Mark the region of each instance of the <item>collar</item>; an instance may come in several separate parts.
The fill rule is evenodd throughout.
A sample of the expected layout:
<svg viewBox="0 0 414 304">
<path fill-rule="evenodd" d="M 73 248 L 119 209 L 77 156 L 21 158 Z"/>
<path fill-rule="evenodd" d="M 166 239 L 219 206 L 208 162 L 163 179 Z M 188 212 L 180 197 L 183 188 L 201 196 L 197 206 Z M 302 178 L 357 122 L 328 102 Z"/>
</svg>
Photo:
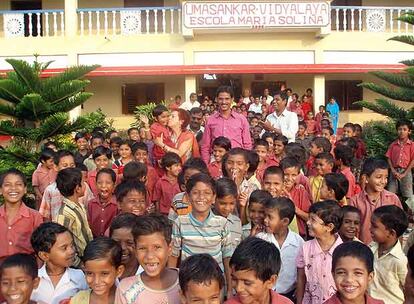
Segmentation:
<svg viewBox="0 0 414 304">
<path fill-rule="evenodd" d="M 76 204 L 76 203 L 64 197 L 63 198 L 63 203 L 71 209 L 78 209 L 83 207 L 79 204 L 81 203 Z"/>
<path fill-rule="evenodd" d="M 405 257 L 405 255 L 403 251 L 402 250 L 401 244 L 398 239 L 396 243 L 391 249 L 391 250 L 384 255 L 378 258 L 380 259 L 384 258 L 389 255 L 391 255 L 398 259 L 403 260 Z M 379 246 L 377 242 L 372 242 L 369 246 L 375 254 L 376 252 L 377 254 L 379 247 Z"/>
<path fill-rule="evenodd" d="M 289 111 L 288 111 L 286 107 L 285 108 L 279 116 L 277 114 L 275 110 L 272 114 L 277 118 L 282 117 L 282 116 L 285 117 L 287 116 Z"/>
<path fill-rule="evenodd" d="M 26 217 L 26 218 L 30 217 L 30 211 L 28 207 L 22 202 L 20 206 L 17 214 L 16 219 L 20 217 Z M 6 215 L 6 209 L 4 203 L 0 208 L 0 217 L 5 217 Z M 13 223 L 15 220 L 14 218 Z"/>
<path fill-rule="evenodd" d="M 59 282 L 61 284 L 67 283 L 67 282 L 71 281 L 76 284 L 78 283 L 78 277 L 77 279 L 74 275 L 74 271 L 73 273 L 70 268 L 66 268 L 66 269 Z M 44 264 L 38 271 L 38 276 L 48 281 L 51 281 L 50 277 L 47 272 L 46 269 L 46 265 Z"/>
<path fill-rule="evenodd" d="M 171 184 L 172 182 L 167 176 L 165 173 L 161 178 L 161 180 L 166 181 Z"/>
<path fill-rule="evenodd" d="M 334 249 L 343 242 L 339 234 L 335 234 L 336 238 L 336 240 L 330 248 L 327 253 L 332 256 Z M 314 241 L 315 241 L 317 246 L 316 245 L 318 252 L 315 254 L 323 254 L 324 252 L 321 248 L 319 244 L 315 238 Z"/>
<path fill-rule="evenodd" d="M 193 216 L 192 212 L 189 213 L 189 217 L 191 222 L 196 226 L 201 227 L 205 225 L 214 215 L 212 211 L 210 210 L 208 215 L 206 219 L 202 222 L 198 220 Z"/>
<path fill-rule="evenodd" d="M 214 118 L 218 118 L 220 117 L 224 119 L 229 119 L 227 118 L 225 118 L 220 111 L 216 111 L 212 116 L 216 117 Z M 232 118 L 236 118 L 236 117 L 235 113 L 236 114 L 233 110 L 230 112 L 230 116 L 229 118 L 232 117 Z"/>
<path fill-rule="evenodd" d="M 407 145 L 405 144 L 410 145 L 413 143 L 413 142 L 409 137 L 407 140 L 403 145 Z M 394 141 L 395 144 L 400 145 L 401 145 L 399 139 L 398 139 Z"/>
<path fill-rule="evenodd" d="M 386 198 L 393 196 L 394 194 L 384 189 L 380 194 L 379 199 L 379 201 L 383 201 L 388 199 Z M 366 190 L 362 190 L 360 194 L 364 200 L 368 201 L 369 203 L 373 204 L 373 203 L 370 199 Z M 378 201 L 374 203 L 377 204 L 378 202 Z"/>
<path fill-rule="evenodd" d="M 98 194 L 96 197 L 88 202 L 88 204 L 94 204 L 100 206 L 98 207 L 103 207 L 105 208 L 110 206 L 111 205 L 117 206 L 118 208 L 117 200 L 116 202 L 116 198 L 113 194 L 111 197 L 109 201 L 104 205 L 101 203 L 101 201 Z"/>
</svg>

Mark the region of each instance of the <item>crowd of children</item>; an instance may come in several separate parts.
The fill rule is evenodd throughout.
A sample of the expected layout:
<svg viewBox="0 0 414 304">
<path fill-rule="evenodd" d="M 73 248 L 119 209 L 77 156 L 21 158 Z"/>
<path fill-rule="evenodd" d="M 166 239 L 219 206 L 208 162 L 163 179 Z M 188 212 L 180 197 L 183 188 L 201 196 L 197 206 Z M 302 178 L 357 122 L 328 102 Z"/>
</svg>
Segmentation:
<svg viewBox="0 0 414 304">
<path fill-rule="evenodd" d="M 412 171 L 414 164 L 414 143 L 410 140 L 412 121 L 399 121 L 396 126 L 398 137 L 389 147 L 384 159 L 367 157 L 360 125 L 348 123 L 343 126 L 341 135 L 335 133 L 324 107 L 314 116 L 312 90 L 308 91 L 301 99 L 290 89 L 286 89 L 288 109 L 299 115 L 299 129 L 295 143 L 289 143 L 285 136 L 261 130 L 260 124 L 272 110 L 271 96 L 242 99 L 232 108 L 245 116 L 249 123 L 254 144 L 252 151 L 233 146 L 228 138 L 220 136 L 212 140 L 210 164 L 200 158 L 180 152 L 179 140 L 173 136 L 168 126 L 169 112 L 165 106 L 156 106 L 153 112 L 155 121 L 151 126 L 144 117 L 142 128 L 129 128 L 125 140 L 115 130 L 104 134 L 99 128 L 90 135 L 79 133 L 75 134 L 76 151 L 57 150 L 52 142 L 46 143 L 32 178 L 37 210 L 27 207 L 23 200 L 27 190 L 27 180 L 19 170 L 11 169 L 0 176 L 0 190 L 4 203 L 0 209 L 0 292 L 6 304 L 96 304 L 236 303 L 377 304 L 414 303 L 414 247 L 412 234 L 404 248 L 400 240 L 412 221 L 410 201 L 413 195 Z M 188 126 L 202 137 L 201 112 L 205 118 L 217 108 L 209 98 L 200 101 L 200 108 L 189 108 L 196 120 Z"/>
</svg>

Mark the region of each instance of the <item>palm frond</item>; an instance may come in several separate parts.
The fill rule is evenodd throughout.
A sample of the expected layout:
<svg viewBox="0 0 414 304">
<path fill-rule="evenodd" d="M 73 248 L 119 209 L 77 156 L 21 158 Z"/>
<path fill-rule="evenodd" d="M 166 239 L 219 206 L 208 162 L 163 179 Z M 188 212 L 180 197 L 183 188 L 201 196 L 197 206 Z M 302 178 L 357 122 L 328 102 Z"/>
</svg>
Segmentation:
<svg viewBox="0 0 414 304">
<path fill-rule="evenodd" d="M 82 104 L 93 95 L 93 93 L 83 92 L 75 95 L 74 96 L 61 101 L 58 103 L 51 105 L 51 111 L 54 112 L 68 112 L 73 109 Z"/>
<path fill-rule="evenodd" d="M 414 102 L 414 87 L 413 89 L 405 88 L 400 88 L 392 89 L 386 86 L 372 83 L 361 83 L 363 84 L 358 84 L 361 86 L 375 92 L 380 94 L 391 99 L 409 102 Z"/>
<path fill-rule="evenodd" d="M 26 93 L 26 92 L 25 88 L 18 83 L 10 79 L 1 79 L 0 82 L 0 98 L 16 104 L 16 103 L 20 102 L 23 97 Z"/>
<path fill-rule="evenodd" d="M 399 63 L 401 63 L 407 66 L 414 66 L 414 59 L 410 59 L 408 60 L 404 60 Z"/>
<path fill-rule="evenodd" d="M 375 102 L 363 101 L 359 101 L 354 103 L 358 105 L 371 110 L 374 112 L 378 113 L 391 118 L 395 120 L 401 119 L 406 117 L 407 114 L 405 109 L 396 105 L 391 101 L 386 99 L 378 98 Z"/>
<path fill-rule="evenodd" d="M 0 134 L 3 135 L 17 136 L 26 138 L 28 134 L 30 134 L 31 130 L 30 132 L 31 129 L 26 128 L 16 127 L 13 121 L 9 120 L 3 120 L 5 121 L 0 121 Z"/>
<path fill-rule="evenodd" d="M 33 68 L 26 61 L 14 59 L 6 59 L 6 63 L 7 61 L 13 68 L 21 82 L 23 82 L 31 91 L 31 93 L 38 92 L 38 90 L 40 86 L 40 81 L 39 76 Z"/>
<path fill-rule="evenodd" d="M 4 102 L 0 102 L 0 111 L 1 115 L 3 115 L 7 116 L 16 117 L 15 108 L 14 106 L 8 103 Z"/>
<path fill-rule="evenodd" d="M 414 88 L 414 80 L 410 78 L 407 74 L 397 73 L 391 73 L 379 71 L 375 71 L 370 73 L 371 74 L 393 85 L 406 88 Z"/>
<path fill-rule="evenodd" d="M 45 119 L 40 127 L 36 129 L 37 131 L 36 138 L 34 139 L 38 142 L 39 142 L 44 139 L 51 137 L 58 134 L 62 134 L 60 132 L 64 127 L 67 122 L 68 124 L 69 118 L 69 114 L 67 113 L 63 113 L 59 112 L 49 116 Z"/>
<path fill-rule="evenodd" d="M 41 64 L 40 70 L 43 71 L 47 69 L 50 65 L 51 64 L 55 61 L 54 60 L 50 60 L 52 61 L 45 62 Z"/>
<path fill-rule="evenodd" d="M 414 45 L 414 37 L 409 35 L 399 35 L 401 36 L 396 36 L 389 39 L 387 40 L 390 41 L 395 41 L 405 43 L 410 45 Z"/>
<path fill-rule="evenodd" d="M 397 20 L 413 25 L 414 25 L 414 11 L 409 11 L 409 12 L 402 14 L 399 18 L 398 16 Z"/>
<path fill-rule="evenodd" d="M 16 114 L 19 118 L 28 120 L 32 121 L 36 121 L 44 117 L 45 113 L 47 115 L 50 110 L 50 105 L 44 101 L 41 95 L 34 93 L 25 95 L 20 103 L 16 105 Z"/>
<path fill-rule="evenodd" d="M 91 82 L 88 80 L 74 80 L 68 81 L 60 84 L 52 88 L 47 91 L 42 90 L 42 95 L 48 98 L 45 101 L 52 104 L 56 104 L 72 96 L 77 94 L 85 89 L 85 87 Z"/>
</svg>

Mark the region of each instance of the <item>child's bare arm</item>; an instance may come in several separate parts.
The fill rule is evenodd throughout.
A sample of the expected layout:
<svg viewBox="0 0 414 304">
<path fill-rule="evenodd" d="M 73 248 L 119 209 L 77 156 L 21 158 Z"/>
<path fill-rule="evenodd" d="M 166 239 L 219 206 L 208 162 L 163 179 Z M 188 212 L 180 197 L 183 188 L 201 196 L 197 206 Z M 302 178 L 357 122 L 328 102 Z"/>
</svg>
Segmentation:
<svg viewBox="0 0 414 304">
<path fill-rule="evenodd" d="M 297 304 L 302 304 L 303 299 L 304 295 L 306 282 L 306 278 L 304 268 L 297 268 L 297 277 L 296 296 L 297 300 L 296 301 Z"/>
<path fill-rule="evenodd" d="M 309 217 L 309 213 L 306 212 L 297 207 L 295 207 L 295 211 L 297 216 L 302 219 L 302 220 L 307 221 Z"/>
<path fill-rule="evenodd" d="M 246 192 L 242 192 L 239 196 L 239 210 L 240 218 L 242 222 L 242 225 L 244 225 L 248 223 L 247 214 L 247 209 L 248 193 Z"/>
<path fill-rule="evenodd" d="M 232 288 L 231 271 L 230 266 L 229 261 L 230 263 L 230 258 L 225 258 L 223 259 L 225 278 L 226 278 L 227 288 L 226 292 L 227 298 L 228 299 L 232 297 Z"/>
<path fill-rule="evenodd" d="M 172 256 L 170 256 L 168 260 L 168 267 L 172 268 L 176 268 L 178 264 L 178 257 Z"/>
</svg>

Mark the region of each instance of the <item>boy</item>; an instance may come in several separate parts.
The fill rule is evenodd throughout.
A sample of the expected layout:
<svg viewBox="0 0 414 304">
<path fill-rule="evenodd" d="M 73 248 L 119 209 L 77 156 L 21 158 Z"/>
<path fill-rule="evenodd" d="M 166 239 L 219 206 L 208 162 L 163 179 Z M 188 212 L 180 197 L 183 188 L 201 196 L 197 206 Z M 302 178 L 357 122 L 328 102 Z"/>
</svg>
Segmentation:
<svg viewBox="0 0 414 304">
<path fill-rule="evenodd" d="M 405 213 L 400 207 L 392 206 L 383 206 L 375 209 L 371 221 L 371 227 L 370 231 L 373 237 L 374 242 L 369 245 L 374 255 L 374 263 L 375 275 L 372 283 L 369 288 L 369 294 L 374 297 L 383 300 L 387 303 L 400 304 L 404 303 L 404 297 L 403 288 L 407 272 L 407 258 L 403 252 L 399 238 L 404 233 L 408 226 L 408 219 Z"/>
<path fill-rule="evenodd" d="M 215 179 L 221 178 L 223 176 L 222 167 L 222 163 L 223 157 L 231 148 L 231 143 L 229 139 L 225 137 L 221 136 L 219 136 L 213 140 L 212 146 L 214 161 L 208 164 L 208 170 L 211 176 Z"/>
<path fill-rule="evenodd" d="M 254 237 L 250 237 L 240 243 L 230 260 L 230 265 L 232 269 L 232 276 L 233 286 L 238 294 L 225 302 L 225 304 L 243 304 L 254 303 L 293 304 L 290 300 L 274 291 L 272 289 L 277 280 L 281 266 L 281 261 L 280 254 L 275 245 L 266 241 Z"/>
<path fill-rule="evenodd" d="M 98 192 L 96 182 L 97 172 L 101 170 L 101 169 L 108 168 L 110 163 L 111 157 L 111 151 L 110 149 L 103 146 L 99 146 L 93 151 L 92 156 L 93 160 L 95 164 L 95 169 L 87 172 L 87 181 L 90 188 L 95 198 L 98 194 Z"/>
<path fill-rule="evenodd" d="M 401 202 L 395 194 L 384 189 L 387 183 L 388 171 L 388 166 L 387 162 L 381 159 L 372 158 L 368 158 L 364 163 L 362 170 L 362 175 L 365 181 L 365 189 L 355 196 L 349 201 L 349 205 L 354 206 L 361 210 L 361 231 L 359 237 L 360 240 L 366 244 L 371 243 L 372 239 L 369 228 L 371 224 L 372 213 L 374 209 L 386 205 L 394 205 L 402 208 Z"/>
<path fill-rule="evenodd" d="M 337 201 L 339 205 L 344 206 L 347 202 L 345 196 L 348 190 L 349 183 L 345 176 L 341 173 L 329 173 L 325 174 L 320 191 L 320 200 L 332 200 Z"/>
<path fill-rule="evenodd" d="M 180 191 L 177 179 L 179 174 L 181 171 L 181 158 L 175 153 L 171 152 L 167 152 L 161 159 L 161 166 L 164 171 L 164 175 L 156 182 L 153 193 L 152 200 L 155 205 L 156 211 L 162 213 L 160 214 L 168 215 L 173 197 Z"/>
<path fill-rule="evenodd" d="M 36 170 L 32 173 L 32 185 L 35 193 L 36 201 L 36 207 L 39 208 L 45 189 L 51 184 L 55 182 L 57 174 L 57 172 L 55 169 L 54 158 L 56 153 L 52 150 L 48 148 L 42 150 L 40 157 L 40 163 Z"/>
<path fill-rule="evenodd" d="M 357 184 L 355 177 L 350 169 L 353 157 L 352 149 L 347 146 L 339 144 L 335 147 L 334 152 L 336 163 L 338 167 L 338 171 L 344 175 L 348 181 L 349 187 L 348 185 L 348 190 L 346 194 L 346 198 L 349 199 L 353 196 L 359 193 L 360 190 Z"/>
<path fill-rule="evenodd" d="M 151 197 L 153 193 L 156 182 L 158 178 L 158 174 L 154 168 L 151 164 L 149 154 L 149 150 L 148 145 L 142 142 L 138 142 L 133 145 L 132 148 L 133 155 L 136 161 L 145 164 L 147 167 L 147 178 L 145 184 L 149 194 L 150 194 L 148 199 L 150 203 L 151 201 L 152 203 Z"/>
<path fill-rule="evenodd" d="M 32 255 L 26 254 L 15 254 L 9 257 L 0 265 L 0 293 L 4 296 L 6 301 L 4 304 L 12 304 L 16 303 L 23 304 L 36 304 L 30 298 L 33 289 L 37 288 L 39 281 L 36 260 Z M 37 304 L 45 304 L 45 302 L 39 303 Z"/>
<path fill-rule="evenodd" d="M 293 301 L 296 287 L 296 276 L 297 276 L 295 263 L 298 253 L 304 242 L 302 238 L 296 233 L 290 230 L 288 226 L 291 223 L 295 216 L 295 206 L 289 198 L 283 197 L 278 198 L 272 198 L 265 203 L 265 217 L 264 221 L 265 227 L 265 233 L 259 233 L 257 237 L 270 242 L 278 248 L 281 256 L 281 267 L 276 284 L 273 289 Z"/>
<path fill-rule="evenodd" d="M 310 146 L 310 143 L 312 139 L 306 132 L 307 128 L 307 125 L 305 121 L 299 121 L 298 124 L 298 131 L 296 137 L 295 142 L 301 144 L 304 148 L 308 150 Z"/>
<path fill-rule="evenodd" d="M 283 195 L 284 181 L 283 182 L 284 177 L 283 172 L 281 168 L 276 166 L 271 166 L 267 168 L 266 169 L 264 173 L 263 180 L 262 189 L 268 192 L 269 192 L 272 197 L 277 197 Z"/>
<path fill-rule="evenodd" d="M 268 167 L 275 164 L 271 161 L 268 156 L 269 154 L 269 145 L 267 141 L 262 139 L 259 139 L 254 142 L 254 151 L 258 154 L 259 158 L 259 163 L 255 173 L 257 180 L 261 183 L 263 182 L 263 178 L 264 170 Z"/>
<path fill-rule="evenodd" d="M 39 226 L 33 233 L 31 237 L 31 243 L 36 255 L 44 264 L 39 270 L 39 275 L 40 281 L 39 285 L 32 293 L 31 299 L 38 302 L 43 302 L 53 304 L 59 304 L 62 300 L 70 298 L 75 295 L 78 291 L 88 289 L 84 274 L 82 270 L 70 268 L 74 260 L 76 253 L 73 244 L 73 238 L 68 229 L 63 226 L 53 222 L 47 222 Z"/>
<path fill-rule="evenodd" d="M 353 206 L 344 206 L 341 208 L 343 215 L 342 222 L 339 230 L 339 234 L 343 242 L 358 241 L 358 237 L 360 229 L 361 221 L 361 211 L 357 208 Z"/>
<path fill-rule="evenodd" d="M 138 216 L 147 213 L 147 191 L 143 183 L 135 180 L 126 180 L 117 185 L 115 189 L 115 193 L 116 199 L 119 205 L 119 213 L 132 213 Z M 105 237 L 109 234 L 105 233 Z"/>
<path fill-rule="evenodd" d="M 288 138 L 280 134 L 276 134 L 274 138 L 273 149 L 273 156 L 270 158 L 276 163 L 274 164 L 278 165 L 285 154 L 285 147 L 288 143 Z"/>
<path fill-rule="evenodd" d="M 334 165 L 334 159 L 332 155 L 328 152 L 323 152 L 318 154 L 315 158 L 315 168 L 316 176 L 311 176 L 309 180 L 311 188 L 313 202 L 317 202 L 320 201 L 321 189 L 324 179 L 324 175 L 331 173 Z"/>
<path fill-rule="evenodd" d="M 167 267 L 168 259 L 171 253 L 171 226 L 167 218 L 162 215 L 153 214 L 140 217 L 133 228 L 133 234 L 135 242 L 135 254 L 140 265 L 142 265 L 144 272 L 138 275 L 123 279 L 116 290 L 115 303 L 120 304 L 136 304 L 161 303 L 180 304 L 180 299 L 178 277 L 178 269 L 170 268 Z"/>
<path fill-rule="evenodd" d="M 90 155 L 89 147 L 89 143 L 87 139 L 87 134 L 82 132 L 79 132 L 75 134 L 74 140 L 77 147 L 77 150 L 74 155 L 75 161 L 76 164 L 80 163 L 83 164 L 84 160 L 88 158 Z"/>
<path fill-rule="evenodd" d="M 123 141 L 121 137 L 120 137 L 117 136 L 110 139 L 110 148 L 112 152 L 112 154 L 111 161 L 114 162 L 118 159 L 120 158 L 119 152 L 119 148 L 121 144 Z"/>
<path fill-rule="evenodd" d="M 323 137 L 315 137 L 311 142 L 309 152 L 310 152 L 310 156 L 305 165 L 306 172 L 305 172 L 308 177 L 314 176 L 317 174 L 316 169 L 314 166 L 314 162 L 316 157 L 319 153 L 325 152 L 330 153 L 332 148 L 331 144 L 328 139 L 327 139 Z"/>
<path fill-rule="evenodd" d="M 105 139 L 102 133 L 98 132 L 92 134 L 92 137 L 90 141 L 90 145 L 92 153 L 98 147 L 103 145 L 105 141 Z M 87 166 L 89 172 L 96 169 L 96 166 L 92 158 L 92 155 L 88 155 L 90 156 L 84 160 L 83 164 Z"/>
<path fill-rule="evenodd" d="M 330 127 L 323 127 L 321 131 L 321 137 L 328 139 L 331 144 L 332 148 L 335 146 L 336 142 L 336 137 L 332 128 Z"/>
<path fill-rule="evenodd" d="M 343 137 L 346 138 L 353 138 L 356 142 L 356 144 L 355 157 L 360 160 L 366 156 L 366 150 L 365 143 L 358 137 L 356 137 L 356 128 L 354 124 L 352 123 L 346 123 L 343 127 Z"/>
<path fill-rule="evenodd" d="M 57 188 L 63 196 L 63 203 L 57 215 L 56 222 L 64 226 L 72 233 L 74 240 L 74 244 L 78 255 L 74 261 L 73 266 L 78 267 L 81 263 L 80 259 L 83 255 L 83 252 L 88 242 L 93 239 L 92 230 L 91 232 L 87 218 L 87 213 L 83 204 L 79 203 L 79 198 L 84 195 L 85 187 L 84 183 L 82 181 L 82 175 L 79 169 L 75 168 L 69 168 L 59 171 L 56 182 L 57 184 Z"/>
<path fill-rule="evenodd" d="M 354 241 L 341 244 L 334 249 L 332 260 L 332 273 L 337 290 L 336 294 L 323 303 L 328 304 L 347 303 L 354 304 L 364 303 L 371 304 L 384 304 L 383 300 L 378 300 L 374 299 L 367 294 L 367 290 L 374 277 L 374 257 L 370 249 L 362 243 Z"/>
<path fill-rule="evenodd" d="M 391 173 L 389 177 L 388 190 L 394 193 L 400 192 L 404 202 L 413 196 L 413 186 L 412 169 L 414 165 L 414 144 L 410 139 L 412 127 L 412 122 L 410 121 L 401 120 L 397 122 L 396 127 L 398 135 L 398 139 L 391 143 L 385 155 L 387 158 Z"/>
<path fill-rule="evenodd" d="M 8 256 L 18 253 L 23 253 L 32 254 L 33 250 L 30 244 L 30 235 L 43 221 L 42 216 L 36 211 L 26 206 L 22 199 L 27 191 L 27 184 L 26 179 L 23 173 L 16 169 L 9 169 L 0 176 L 0 192 L 4 200 L 4 204 L 0 208 L 0 233 L 2 237 L 0 239 L 0 264 Z"/>
<path fill-rule="evenodd" d="M 223 274 L 217 262 L 208 254 L 196 254 L 185 259 L 180 266 L 179 279 L 181 300 L 181 304 L 202 303 L 217 304 L 221 303 L 221 291 L 225 283 Z"/>
<path fill-rule="evenodd" d="M 342 136 L 346 138 L 347 137 L 354 137 L 355 129 L 355 127 L 353 123 L 347 122 L 349 123 L 345 123 L 343 127 L 343 131 Z"/>
<path fill-rule="evenodd" d="M 314 118 L 313 112 L 311 111 L 309 111 L 306 116 L 305 118 L 305 122 L 307 126 L 306 133 L 307 131 L 307 134 L 312 136 L 316 134 L 317 130 L 317 127 L 316 122 Z"/>
<path fill-rule="evenodd" d="M 127 130 L 128 139 L 133 143 L 138 142 L 140 141 L 139 130 L 137 127 L 132 127 Z"/>
</svg>

